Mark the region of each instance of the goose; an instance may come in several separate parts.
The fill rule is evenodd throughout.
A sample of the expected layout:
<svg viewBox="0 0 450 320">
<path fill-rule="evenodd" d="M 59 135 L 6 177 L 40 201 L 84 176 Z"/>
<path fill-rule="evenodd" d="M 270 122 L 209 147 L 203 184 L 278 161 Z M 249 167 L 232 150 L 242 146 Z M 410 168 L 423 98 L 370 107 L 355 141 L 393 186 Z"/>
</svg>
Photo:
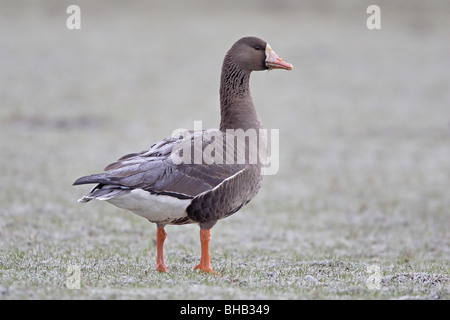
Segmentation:
<svg viewBox="0 0 450 320">
<path fill-rule="evenodd" d="M 193 268 L 202 272 L 216 274 L 211 267 L 209 252 L 210 230 L 219 220 L 229 216 L 238 211 L 256 196 L 261 188 L 266 149 L 265 138 L 260 135 L 246 135 L 252 131 L 260 131 L 263 127 L 257 115 L 250 93 L 249 81 L 251 72 L 275 69 L 291 70 L 294 66 L 278 56 L 268 43 L 258 37 L 244 37 L 235 42 L 226 54 L 223 62 L 220 83 L 220 107 L 221 117 L 219 129 L 202 130 L 179 132 L 154 144 L 147 150 L 141 152 L 128 154 L 107 166 L 102 173 L 84 176 L 76 180 L 72 185 L 97 184 L 77 202 L 85 203 L 94 199 L 107 202 L 143 217 L 156 225 L 156 271 L 166 272 L 167 268 L 164 259 L 163 248 L 166 237 L 165 226 L 197 223 L 200 228 L 201 255 L 199 264 Z M 245 144 L 236 142 L 243 132 Z M 199 160 L 194 157 L 199 153 L 204 156 Z M 255 160 L 254 149 L 258 155 Z"/>
</svg>

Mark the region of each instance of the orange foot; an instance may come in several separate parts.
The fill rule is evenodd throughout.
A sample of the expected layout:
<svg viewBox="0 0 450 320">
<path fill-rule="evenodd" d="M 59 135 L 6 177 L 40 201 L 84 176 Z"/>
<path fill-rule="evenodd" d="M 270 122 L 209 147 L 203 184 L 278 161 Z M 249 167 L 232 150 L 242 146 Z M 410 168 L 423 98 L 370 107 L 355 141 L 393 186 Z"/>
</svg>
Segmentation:
<svg viewBox="0 0 450 320">
<path fill-rule="evenodd" d="M 200 264 L 197 265 L 194 269 L 194 270 L 199 269 L 199 271 L 207 273 L 211 273 L 215 275 L 221 276 L 221 274 L 215 272 L 211 269 L 209 253 L 210 230 L 202 229 L 200 229 L 201 251 L 201 255 Z"/>
<path fill-rule="evenodd" d="M 220 275 L 222 274 L 214 272 L 210 266 L 202 266 L 201 262 L 200 264 L 195 267 L 194 270 L 199 269 L 200 272 L 209 273 L 219 276 L 222 276 Z"/>
<path fill-rule="evenodd" d="M 167 270 L 167 268 L 165 264 L 164 263 L 160 264 L 162 263 L 157 263 L 156 266 L 156 270 L 160 272 L 166 272 Z"/>
</svg>

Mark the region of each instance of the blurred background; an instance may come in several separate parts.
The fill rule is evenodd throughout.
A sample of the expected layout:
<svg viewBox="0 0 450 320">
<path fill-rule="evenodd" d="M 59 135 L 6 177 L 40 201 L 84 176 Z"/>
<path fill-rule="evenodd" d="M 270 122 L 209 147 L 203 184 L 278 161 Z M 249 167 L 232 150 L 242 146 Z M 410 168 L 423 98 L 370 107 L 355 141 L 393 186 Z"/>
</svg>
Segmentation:
<svg viewBox="0 0 450 320">
<path fill-rule="evenodd" d="M 322 256 L 342 256 L 370 259 L 448 259 L 450 251 L 450 46 L 450 4 L 447 0 L 353 1 L 312 0 L 308 1 L 273 0 L 251 1 L 1 1 L 0 5 L 0 247 L 5 256 L 15 250 L 47 252 L 76 252 L 99 243 L 111 245 L 121 240 L 139 252 L 153 236 L 153 229 L 140 218 L 105 204 L 80 205 L 75 201 L 88 191 L 88 187 L 71 187 L 72 182 L 80 176 L 97 172 L 124 154 L 144 150 L 178 128 L 192 128 L 195 120 L 203 120 L 203 128 L 217 128 L 219 123 L 219 76 L 223 57 L 232 44 L 243 36 L 254 35 L 266 40 L 279 55 L 294 65 L 293 71 L 254 72 L 251 81 L 252 96 L 265 128 L 280 129 L 280 169 L 277 175 L 266 177 L 261 194 L 241 212 L 220 223 L 213 229 L 214 247 L 221 252 L 232 252 L 238 248 L 247 254 L 259 250 L 266 255 L 312 259 Z M 173 251 L 184 244 L 192 250 L 198 250 L 197 226 L 168 227 Z M 81 7 L 81 30 L 68 30 L 66 8 L 72 4 Z M 368 5 L 381 7 L 381 30 L 369 30 L 366 26 Z M 234 231 L 244 226 L 239 235 Z"/>
</svg>

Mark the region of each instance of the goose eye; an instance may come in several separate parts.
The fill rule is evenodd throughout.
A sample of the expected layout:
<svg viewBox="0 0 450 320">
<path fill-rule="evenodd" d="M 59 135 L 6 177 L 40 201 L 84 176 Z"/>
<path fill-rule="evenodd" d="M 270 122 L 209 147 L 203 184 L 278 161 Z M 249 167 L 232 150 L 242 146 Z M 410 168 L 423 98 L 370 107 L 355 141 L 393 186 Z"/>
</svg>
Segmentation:
<svg viewBox="0 0 450 320">
<path fill-rule="evenodd" d="M 258 45 L 257 45 L 253 47 L 255 48 L 253 49 L 257 50 L 261 50 L 261 47 Z"/>
</svg>

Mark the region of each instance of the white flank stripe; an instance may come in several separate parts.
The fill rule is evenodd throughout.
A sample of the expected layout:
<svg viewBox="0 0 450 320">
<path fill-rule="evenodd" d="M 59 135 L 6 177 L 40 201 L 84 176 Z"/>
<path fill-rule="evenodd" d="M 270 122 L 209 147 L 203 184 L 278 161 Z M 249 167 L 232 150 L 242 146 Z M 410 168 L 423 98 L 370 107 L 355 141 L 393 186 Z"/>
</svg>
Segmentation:
<svg viewBox="0 0 450 320">
<path fill-rule="evenodd" d="M 198 197 L 209 192 L 215 191 L 218 188 L 225 182 L 233 178 L 239 174 L 248 167 L 245 167 L 239 171 L 231 176 L 225 179 L 217 185 L 212 189 L 211 190 L 207 190 L 197 195 L 196 197 Z"/>
</svg>

